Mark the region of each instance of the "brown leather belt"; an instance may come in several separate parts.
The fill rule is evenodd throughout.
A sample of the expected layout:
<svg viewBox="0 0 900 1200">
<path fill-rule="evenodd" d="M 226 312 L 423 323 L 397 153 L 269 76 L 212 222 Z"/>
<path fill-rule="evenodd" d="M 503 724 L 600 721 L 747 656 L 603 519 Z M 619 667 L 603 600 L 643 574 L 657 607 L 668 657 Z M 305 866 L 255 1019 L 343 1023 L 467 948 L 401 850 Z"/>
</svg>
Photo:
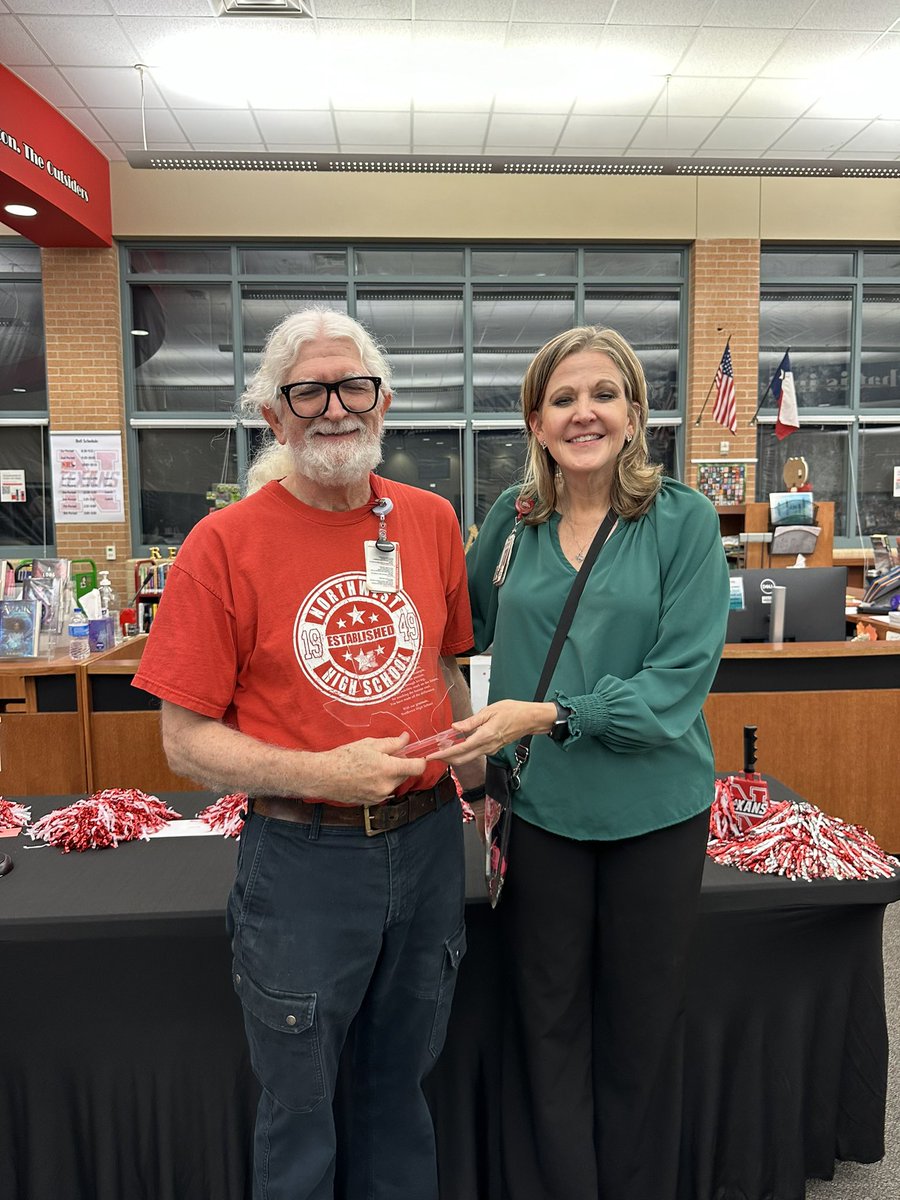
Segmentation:
<svg viewBox="0 0 900 1200">
<path fill-rule="evenodd" d="M 341 806 L 310 802 L 298 797 L 258 796 L 253 798 L 253 810 L 263 816 L 309 826 L 313 821 L 315 812 L 319 810 L 321 825 L 362 828 L 368 837 L 391 831 L 410 823 L 427 814 L 436 811 L 457 797 L 456 785 L 447 772 L 432 788 L 389 797 L 383 803 L 359 806 Z"/>
</svg>

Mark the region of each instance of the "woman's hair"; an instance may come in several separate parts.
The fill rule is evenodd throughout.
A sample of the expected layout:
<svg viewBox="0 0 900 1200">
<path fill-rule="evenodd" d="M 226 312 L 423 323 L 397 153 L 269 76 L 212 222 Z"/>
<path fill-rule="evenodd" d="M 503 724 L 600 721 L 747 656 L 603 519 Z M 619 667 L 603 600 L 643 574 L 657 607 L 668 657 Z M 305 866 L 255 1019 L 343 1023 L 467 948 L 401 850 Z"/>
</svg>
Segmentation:
<svg viewBox="0 0 900 1200">
<path fill-rule="evenodd" d="M 364 371 L 382 379 L 381 394 L 391 391 L 391 369 L 383 350 L 363 326 L 347 315 L 319 305 L 314 305 L 288 316 L 272 329 L 266 341 L 258 369 L 239 401 L 241 416 L 252 419 L 261 416 L 264 407 L 273 410 L 280 416 L 284 410 L 284 400 L 277 389 L 284 384 L 292 381 L 287 376 L 304 343 L 318 339 L 348 339 L 356 346 Z M 294 468 L 291 450 L 269 437 L 262 444 L 249 467 L 247 479 L 247 495 L 257 490 L 268 481 L 286 476 Z"/>
<path fill-rule="evenodd" d="M 570 355 L 586 351 L 606 353 L 623 375 L 629 417 L 634 428 L 632 440 L 624 446 L 616 461 L 611 493 L 611 506 L 622 519 L 638 518 L 649 510 L 660 488 L 661 467 L 650 464 L 646 436 L 649 412 L 645 377 L 640 363 L 628 342 L 615 330 L 585 325 L 557 335 L 539 350 L 527 368 L 521 388 L 521 403 L 527 441 L 527 451 L 522 494 L 535 500 L 535 507 L 525 519 L 530 525 L 545 522 L 557 507 L 563 480 L 549 451 L 542 448 L 530 425 L 531 415 L 541 409 L 550 377 L 562 361 Z"/>
</svg>

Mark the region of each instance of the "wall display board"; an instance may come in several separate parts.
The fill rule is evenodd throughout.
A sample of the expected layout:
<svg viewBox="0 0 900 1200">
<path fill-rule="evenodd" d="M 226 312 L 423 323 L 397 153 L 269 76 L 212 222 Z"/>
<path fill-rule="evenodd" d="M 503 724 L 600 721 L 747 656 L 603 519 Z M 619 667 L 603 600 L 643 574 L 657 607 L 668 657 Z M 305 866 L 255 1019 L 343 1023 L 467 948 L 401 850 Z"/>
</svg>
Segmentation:
<svg viewBox="0 0 900 1200">
<path fill-rule="evenodd" d="M 122 440 L 119 432 L 50 433 L 55 519 L 57 523 L 102 523 L 125 522 L 123 478 Z"/>
</svg>

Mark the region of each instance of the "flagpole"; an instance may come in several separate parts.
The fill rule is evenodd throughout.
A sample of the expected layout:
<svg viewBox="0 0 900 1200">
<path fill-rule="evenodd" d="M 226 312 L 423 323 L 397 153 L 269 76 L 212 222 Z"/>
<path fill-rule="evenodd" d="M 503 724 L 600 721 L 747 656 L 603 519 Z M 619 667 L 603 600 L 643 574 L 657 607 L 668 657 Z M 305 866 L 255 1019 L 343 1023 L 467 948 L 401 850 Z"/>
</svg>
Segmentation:
<svg viewBox="0 0 900 1200">
<path fill-rule="evenodd" d="M 760 410 L 767 396 L 771 390 L 772 383 L 776 375 L 773 375 L 766 389 L 762 395 L 755 411 L 749 422 L 750 427 L 757 424 L 757 418 Z M 785 352 L 785 356 L 789 355 L 791 347 L 789 345 Z M 781 361 L 784 362 L 784 355 Z"/>
<path fill-rule="evenodd" d="M 717 367 L 712 381 L 710 385 L 703 405 L 695 421 L 695 427 L 699 426 L 706 408 L 716 380 L 721 362 L 720 358 L 720 363 Z M 731 335 L 729 333 L 726 343 L 725 351 L 730 346 L 730 339 Z M 723 349 L 723 357 L 725 352 Z"/>
</svg>

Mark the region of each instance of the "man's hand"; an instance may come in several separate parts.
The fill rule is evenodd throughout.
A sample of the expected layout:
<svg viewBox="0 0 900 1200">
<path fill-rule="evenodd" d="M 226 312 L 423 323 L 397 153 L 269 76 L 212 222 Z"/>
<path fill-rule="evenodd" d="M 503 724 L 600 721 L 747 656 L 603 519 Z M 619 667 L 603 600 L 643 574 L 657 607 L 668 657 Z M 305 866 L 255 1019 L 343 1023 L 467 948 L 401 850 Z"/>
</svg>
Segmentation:
<svg viewBox="0 0 900 1200">
<path fill-rule="evenodd" d="M 311 780 L 306 794 L 337 803 L 354 806 L 382 803 L 404 780 L 421 775 L 428 767 L 425 758 L 398 758 L 399 753 L 409 741 L 409 734 L 391 738 L 365 738 L 317 755 L 321 772 L 321 784 Z"/>
</svg>

